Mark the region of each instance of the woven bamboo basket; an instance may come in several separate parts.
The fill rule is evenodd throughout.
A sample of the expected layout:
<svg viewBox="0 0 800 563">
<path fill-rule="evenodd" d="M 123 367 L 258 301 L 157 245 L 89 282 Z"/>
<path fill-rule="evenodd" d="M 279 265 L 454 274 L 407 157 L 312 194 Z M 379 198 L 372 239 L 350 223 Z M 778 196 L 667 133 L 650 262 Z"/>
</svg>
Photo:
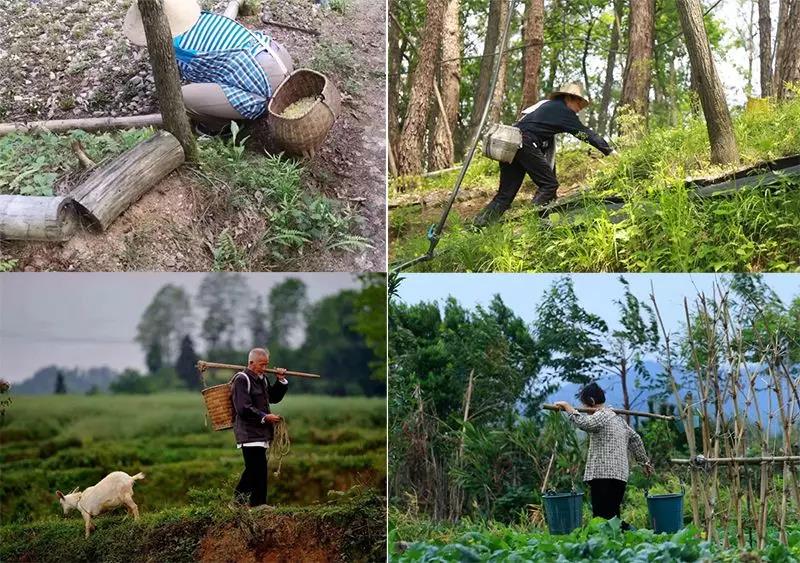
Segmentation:
<svg viewBox="0 0 800 563">
<path fill-rule="evenodd" d="M 231 383 L 236 376 L 235 373 L 230 382 L 205 388 L 201 391 L 212 426 L 213 430 L 217 431 L 232 428 L 234 416 L 234 410 L 231 397 Z M 203 381 L 205 385 L 205 379 Z"/>
<path fill-rule="evenodd" d="M 268 105 L 268 117 L 270 128 L 275 140 L 287 153 L 311 157 L 320 146 L 341 112 L 341 95 L 333 84 L 324 74 L 308 69 L 298 69 L 285 79 L 275 91 Z M 304 115 L 294 118 L 288 118 L 281 115 L 288 106 L 300 99 L 313 96 L 318 99 Z"/>
</svg>

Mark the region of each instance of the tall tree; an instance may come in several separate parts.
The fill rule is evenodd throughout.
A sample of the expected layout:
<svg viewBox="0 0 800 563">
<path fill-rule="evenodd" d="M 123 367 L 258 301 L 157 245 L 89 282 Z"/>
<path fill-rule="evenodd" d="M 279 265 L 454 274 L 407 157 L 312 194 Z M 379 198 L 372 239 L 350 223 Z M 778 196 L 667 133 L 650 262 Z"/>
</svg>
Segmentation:
<svg viewBox="0 0 800 563">
<path fill-rule="evenodd" d="M 175 364 L 175 372 L 182 382 L 190 389 L 199 389 L 201 385 L 196 366 L 199 358 L 195 350 L 193 341 L 190 335 L 186 335 L 181 342 L 180 354 Z"/>
<path fill-rule="evenodd" d="M 142 347 L 147 356 L 155 346 L 160 348 L 160 357 L 159 361 L 161 365 L 172 363 L 177 354 L 179 344 L 184 336 L 190 332 L 192 323 L 192 314 L 189 298 L 181 287 L 169 284 L 161 288 L 143 313 L 137 328 L 136 340 Z"/>
<path fill-rule="evenodd" d="M 163 3 L 159 0 L 137 0 L 146 37 L 151 65 L 153 69 L 154 78 L 160 111 L 163 117 L 164 129 L 173 134 L 182 145 L 186 159 L 192 161 L 197 159 L 197 147 L 182 98 L 180 78 L 168 22 L 163 10 Z"/>
<path fill-rule="evenodd" d="M 623 0 L 614 0 L 613 7 L 613 21 L 610 36 L 609 49 L 607 54 L 605 75 L 598 112 L 598 130 L 601 135 L 608 135 L 609 110 L 614 79 L 614 70 L 616 66 L 617 56 L 619 48 L 621 23 L 623 12 Z"/>
<path fill-rule="evenodd" d="M 59 370 L 57 373 L 54 391 L 55 394 L 66 394 L 67 392 L 64 375 L 62 371 Z"/>
<path fill-rule="evenodd" d="M 302 280 L 295 278 L 289 278 L 271 288 L 268 299 L 269 339 L 269 346 L 289 347 L 290 337 L 294 331 L 300 328 L 308 302 L 306 285 Z"/>
<path fill-rule="evenodd" d="M 422 171 L 422 148 L 433 92 L 434 81 L 436 76 L 435 67 L 447 0 L 431 0 L 427 5 L 427 15 L 417 65 L 413 74 L 406 117 L 398 142 L 396 162 L 398 173 L 402 175 L 417 174 Z"/>
<path fill-rule="evenodd" d="M 163 348 L 160 340 L 154 340 L 149 345 L 145 357 L 145 363 L 150 374 L 156 374 L 164 365 L 164 361 L 165 361 Z"/>
<path fill-rule="evenodd" d="M 544 0 L 529 0 L 526 5 L 523 39 L 524 46 L 523 57 L 523 68 L 522 97 L 520 107 L 520 111 L 533 104 L 539 99 L 539 76 L 540 72 L 544 39 Z"/>
<path fill-rule="evenodd" d="M 504 50 L 501 60 L 496 82 L 491 99 L 491 106 L 488 118 L 490 122 L 496 123 L 501 121 L 506 88 L 508 67 L 508 53 Z M 500 1 L 500 10 L 498 30 L 498 36 L 497 49 L 505 48 L 499 41 L 502 36 L 505 23 L 508 13 L 510 3 L 506 0 Z M 478 122 L 481 116 L 479 114 Z M 491 78 L 491 71 L 489 77 Z"/>
<path fill-rule="evenodd" d="M 229 349 L 235 346 L 234 340 L 243 321 L 247 305 L 251 296 L 251 291 L 244 276 L 240 273 L 213 273 L 204 277 L 198 292 L 197 299 L 200 305 L 206 309 L 206 316 L 202 325 L 202 334 L 207 344 L 207 351 L 217 350 L 224 346 Z"/>
<path fill-rule="evenodd" d="M 489 0 L 489 12 L 487 20 L 487 25 L 478 79 L 473 96 L 474 102 L 468 128 L 467 145 L 471 144 L 479 133 L 478 129 L 486 101 L 494 94 L 489 92 L 490 84 L 495 63 L 495 57 L 500 38 L 505 4 L 507 0 Z"/>
<path fill-rule="evenodd" d="M 770 0 L 758 0 L 758 4 L 759 52 L 760 72 L 761 94 L 762 97 L 769 97 L 772 93 L 772 48 L 771 29 Z"/>
<path fill-rule="evenodd" d="M 448 0 L 442 31 L 440 75 L 440 89 L 442 101 L 446 112 L 446 118 L 442 116 L 441 111 L 435 111 L 435 123 L 433 137 L 433 143 L 430 159 L 430 169 L 436 170 L 452 166 L 454 159 L 454 133 L 458 118 L 460 87 L 460 55 L 461 51 L 459 13 L 460 0 Z"/>
<path fill-rule="evenodd" d="M 656 352 L 659 339 L 658 324 L 654 313 L 649 304 L 641 301 L 631 292 L 629 284 L 622 275 L 619 279 L 624 288 L 623 300 L 615 300 L 619 313 L 620 327 L 612 331 L 609 339 L 608 354 L 603 360 L 604 368 L 619 378 L 623 397 L 623 409 L 631 410 L 630 384 L 632 375 L 649 380 L 649 374 L 644 365 L 644 358 L 647 353 Z"/>
<path fill-rule="evenodd" d="M 703 12 L 699 0 L 676 0 L 677 6 L 689 56 L 692 72 L 705 118 L 711 146 L 711 162 L 718 164 L 736 163 L 739 159 L 738 152 L 731 119 L 724 95 L 724 91 L 715 67 L 703 19 Z"/>
<path fill-rule="evenodd" d="M 784 99 L 793 95 L 787 86 L 791 83 L 800 84 L 800 0 L 781 0 L 780 6 L 775 55 L 774 90 L 778 99 Z"/>
<path fill-rule="evenodd" d="M 644 117 L 647 112 L 652 69 L 654 30 L 654 14 L 655 4 L 654 0 L 630 0 L 630 6 L 628 40 L 628 53 L 623 78 L 622 92 L 620 102 L 621 107 L 629 107 L 635 113 Z"/>
<path fill-rule="evenodd" d="M 265 310 L 262 298 L 258 296 L 253 306 L 249 312 L 249 326 L 251 337 L 251 346 L 256 347 L 261 347 L 265 346 L 269 339 L 268 326 L 268 315 Z"/>
<path fill-rule="evenodd" d="M 402 55 L 400 47 L 400 30 L 397 20 L 398 0 L 390 0 L 389 5 L 388 38 L 388 48 L 387 52 L 388 72 L 388 130 L 389 150 L 392 154 L 391 163 L 396 159 L 396 147 L 399 130 L 399 118 L 398 103 L 403 81 L 401 75 L 401 59 Z"/>
</svg>

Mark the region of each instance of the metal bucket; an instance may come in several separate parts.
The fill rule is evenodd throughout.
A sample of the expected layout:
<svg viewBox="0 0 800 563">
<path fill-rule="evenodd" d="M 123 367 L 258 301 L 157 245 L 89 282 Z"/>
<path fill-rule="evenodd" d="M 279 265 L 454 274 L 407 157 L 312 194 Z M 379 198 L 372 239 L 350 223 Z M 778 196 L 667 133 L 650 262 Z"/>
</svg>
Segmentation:
<svg viewBox="0 0 800 563">
<path fill-rule="evenodd" d="M 522 145 L 522 135 L 520 130 L 516 127 L 499 124 L 493 124 L 489 128 L 483 139 L 483 151 L 484 155 L 491 159 L 507 163 L 512 162 L 518 150 Z"/>
</svg>

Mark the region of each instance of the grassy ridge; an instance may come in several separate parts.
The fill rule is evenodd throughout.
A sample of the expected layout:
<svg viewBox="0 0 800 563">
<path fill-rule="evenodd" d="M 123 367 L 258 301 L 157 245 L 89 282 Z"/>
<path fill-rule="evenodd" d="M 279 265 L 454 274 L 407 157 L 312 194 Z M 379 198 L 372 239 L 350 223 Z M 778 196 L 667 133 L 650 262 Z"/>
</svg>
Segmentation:
<svg viewBox="0 0 800 563">
<path fill-rule="evenodd" d="M 141 396 L 15 396 L 0 432 L 0 472 L 0 509 L 3 524 L 46 518 L 61 512 L 53 491 L 89 487 L 111 471 L 146 472 L 147 478 L 135 485 L 135 498 L 143 513 L 190 504 L 191 490 L 232 490 L 243 468 L 240 452 L 235 447 L 232 431 L 213 432 L 206 424 L 201 394 L 184 392 Z M 324 499 L 328 490 L 346 490 L 357 483 L 382 489 L 385 478 L 385 402 L 378 399 L 290 395 L 273 409 L 286 417 L 292 444 L 291 453 L 284 459 L 280 477 L 270 476 L 270 501 L 279 504 L 308 504 Z"/>
<path fill-rule="evenodd" d="M 206 497 L 188 506 L 144 514 L 138 523 L 126 516 L 109 516 L 96 519 L 97 529 L 88 540 L 83 539 L 83 521 L 51 519 L 31 524 L 14 524 L 0 528 L 0 561 L 73 562 L 112 562 L 129 563 L 143 561 L 211 561 L 215 562 L 253 560 L 287 561 L 318 558 L 322 554 L 330 561 L 385 561 L 385 514 L 384 497 L 370 489 L 359 489 L 347 494 L 335 495 L 325 503 L 308 507 L 278 508 L 272 511 L 254 512 L 229 508 L 223 498 Z"/>
<path fill-rule="evenodd" d="M 787 177 L 778 188 L 744 190 L 733 196 L 699 199 L 683 186 L 686 176 L 698 177 L 722 170 L 709 164 L 710 149 L 704 122 L 691 119 L 684 127 L 656 130 L 636 142 L 621 140 L 620 157 L 591 163 L 576 150 L 559 157 L 558 172 L 563 186 L 569 186 L 578 171 L 591 170 L 581 183 L 588 188 L 584 201 L 585 211 L 574 218 L 551 214 L 551 225 L 540 220 L 527 201 L 534 188 L 527 183 L 505 221 L 476 233 L 466 226 L 475 209 L 461 217 L 456 210 L 450 216 L 448 229 L 438 249 L 443 253 L 434 260 L 417 265 L 420 270 L 445 271 L 787 271 L 800 270 L 800 245 L 796 236 L 800 229 L 800 179 Z M 734 125 L 743 165 L 800 152 L 800 99 L 776 107 L 734 114 Z M 415 222 L 418 208 L 395 210 L 389 220 L 396 242 L 392 250 L 393 260 L 409 259 L 427 251 L 426 226 Z M 476 162 L 474 176 L 468 175 L 464 186 L 497 186 L 497 168 L 483 159 Z M 615 222 L 615 216 L 600 204 L 601 197 L 613 194 L 625 197 L 624 220 Z M 455 172 L 428 180 L 417 179 L 421 190 L 452 186 Z M 416 183 L 401 178 L 395 182 L 394 190 Z"/>
</svg>

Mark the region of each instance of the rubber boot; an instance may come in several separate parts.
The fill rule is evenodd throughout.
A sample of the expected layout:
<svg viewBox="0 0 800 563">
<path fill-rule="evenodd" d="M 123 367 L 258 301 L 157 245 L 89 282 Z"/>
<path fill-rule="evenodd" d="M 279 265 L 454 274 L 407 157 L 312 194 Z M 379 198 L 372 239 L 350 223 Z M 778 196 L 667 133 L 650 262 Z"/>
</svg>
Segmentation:
<svg viewBox="0 0 800 563">
<path fill-rule="evenodd" d="M 483 208 L 475 217 L 472 222 L 472 226 L 479 229 L 483 228 L 499 220 L 507 208 L 504 207 L 492 201 Z"/>
</svg>

